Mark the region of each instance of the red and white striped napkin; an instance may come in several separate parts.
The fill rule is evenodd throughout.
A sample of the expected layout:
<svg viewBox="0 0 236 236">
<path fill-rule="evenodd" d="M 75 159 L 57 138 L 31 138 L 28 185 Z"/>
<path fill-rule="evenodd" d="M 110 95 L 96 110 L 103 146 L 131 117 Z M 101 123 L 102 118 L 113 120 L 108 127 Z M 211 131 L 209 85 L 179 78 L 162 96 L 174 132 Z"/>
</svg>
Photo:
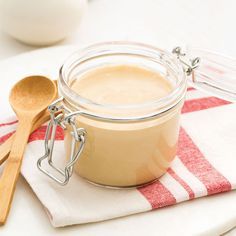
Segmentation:
<svg viewBox="0 0 236 236">
<path fill-rule="evenodd" d="M 74 175 L 68 185 L 63 187 L 58 185 L 38 171 L 36 164 L 37 159 L 44 154 L 44 146 L 43 142 L 46 126 L 43 126 L 31 135 L 29 141 L 26 151 L 22 168 L 22 174 L 25 178 L 45 208 L 51 222 L 54 227 L 59 227 L 69 225 L 100 221 L 137 213 L 155 209 L 176 204 L 183 201 L 218 193 L 233 190 L 236 186 L 236 173 L 235 169 L 236 163 L 236 104 L 232 104 L 226 101 L 209 96 L 193 89 L 189 89 L 187 93 L 187 99 L 182 111 L 182 121 L 180 133 L 178 153 L 167 173 L 157 181 L 145 187 L 127 190 L 116 190 L 103 188 L 92 185 L 86 182 L 79 177 Z M 16 121 L 12 120 L 0 125 L 0 142 L 4 142 L 14 131 L 16 127 Z M 55 150 L 58 160 L 64 160 L 63 137 L 63 132 L 59 128 L 56 138 Z"/>
</svg>

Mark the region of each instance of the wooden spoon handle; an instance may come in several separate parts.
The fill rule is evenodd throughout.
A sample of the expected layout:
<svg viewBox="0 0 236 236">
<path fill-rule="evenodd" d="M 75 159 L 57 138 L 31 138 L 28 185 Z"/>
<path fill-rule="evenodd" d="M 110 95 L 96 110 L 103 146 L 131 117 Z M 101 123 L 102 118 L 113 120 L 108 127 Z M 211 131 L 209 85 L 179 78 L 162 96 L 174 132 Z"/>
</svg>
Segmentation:
<svg viewBox="0 0 236 236">
<path fill-rule="evenodd" d="M 23 157 L 24 152 L 26 144 L 27 144 L 28 138 L 32 129 L 32 120 L 30 119 L 23 119 L 25 120 L 20 119 L 18 125 L 13 143 L 12 144 L 12 148 L 7 162 L 2 175 L 0 179 L 0 225 L 4 224 L 7 218 L 10 208 L 14 193 L 16 185 L 19 175 Z"/>
<path fill-rule="evenodd" d="M 15 134 L 14 134 L 9 138 L 8 138 L 4 143 L 0 145 L 0 165 L 7 160 L 9 154 L 11 149 L 13 140 L 14 140 Z M 50 115 L 48 111 L 45 111 L 41 117 L 35 122 L 31 131 L 32 132 L 38 128 L 43 124 L 49 120 L 50 119 Z"/>
</svg>

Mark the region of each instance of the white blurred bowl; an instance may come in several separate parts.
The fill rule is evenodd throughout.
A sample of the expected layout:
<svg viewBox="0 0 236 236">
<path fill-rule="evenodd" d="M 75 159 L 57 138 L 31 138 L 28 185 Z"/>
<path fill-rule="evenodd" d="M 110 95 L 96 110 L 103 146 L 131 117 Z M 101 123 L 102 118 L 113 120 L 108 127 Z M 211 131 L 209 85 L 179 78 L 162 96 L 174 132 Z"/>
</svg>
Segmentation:
<svg viewBox="0 0 236 236">
<path fill-rule="evenodd" d="M 16 39 L 27 44 L 41 46 L 53 44 L 65 38 L 77 29 L 87 4 L 87 0 L 0 0 L 0 25 L 3 30 Z"/>
</svg>

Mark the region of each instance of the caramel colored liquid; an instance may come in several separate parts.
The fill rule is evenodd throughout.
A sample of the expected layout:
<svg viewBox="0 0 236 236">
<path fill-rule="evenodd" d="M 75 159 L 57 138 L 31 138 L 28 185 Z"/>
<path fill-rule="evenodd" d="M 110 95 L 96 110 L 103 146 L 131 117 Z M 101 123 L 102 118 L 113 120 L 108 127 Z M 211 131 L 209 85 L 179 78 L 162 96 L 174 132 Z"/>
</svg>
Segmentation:
<svg viewBox="0 0 236 236">
<path fill-rule="evenodd" d="M 126 65 L 121 65 L 117 66 L 110 66 L 104 67 L 91 71 L 78 80 L 74 81 L 72 85 L 72 89 L 76 91 L 79 95 L 92 101 L 96 103 L 103 104 L 124 105 L 128 105 L 144 103 L 156 100 L 165 96 L 171 92 L 172 88 L 171 84 L 160 75 L 152 71 L 139 67 L 130 66 Z"/>
<path fill-rule="evenodd" d="M 80 176 L 98 184 L 121 187 L 126 187 L 144 184 L 153 180 L 165 173 L 175 155 L 178 136 L 180 106 L 162 116 L 152 120 L 132 123 L 115 123 L 95 120 L 84 117 L 78 117 L 78 126 L 85 128 L 87 133 L 85 147 L 78 162 L 75 165 L 75 170 Z M 159 74 L 153 71 L 139 67 L 124 65 L 108 66 L 92 70 L 82 76 L 79 80 L 75 80 L 70 87 L 81 96 L 99 104 L 125 105 L 140 104 L 156 100 L 168 95 L 172 89 L 172 85 Z M 70 132 L 69 128 L 65 136 L 65 144 L 68 158 L 70 153 L 71 137 Z"/>
</svg>

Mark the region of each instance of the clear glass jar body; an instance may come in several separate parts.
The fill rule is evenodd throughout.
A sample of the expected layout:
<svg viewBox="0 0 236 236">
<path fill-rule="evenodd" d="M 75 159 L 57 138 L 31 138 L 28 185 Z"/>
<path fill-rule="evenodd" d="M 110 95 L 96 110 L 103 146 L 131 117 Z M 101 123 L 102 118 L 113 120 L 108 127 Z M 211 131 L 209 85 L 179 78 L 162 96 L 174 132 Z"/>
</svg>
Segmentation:
<svg viewBox="0 0 236 236">
<path fill-rule="evenodd" d="M 59 88 L 59 92 L 63 98 L 63 105 L 71 112 L 81 111 L 76 118 L 76 123 L 78 127 L 86 129 L 86 140 L 84 148 L 78 160 L 74 165 L 75 172 L 80 176 L 91 182 L 101 185 L 116 187 L 130 187 L 143 185 L 153 181 L 158 178 L 166 172 L 171 162 L 175 158 L 178 140 L 180 115 L 186 91 L 186 81 L 185 74 L 182 67 L 175 57 L 167 52 L 162 50 L 141 44 L 120 42 L 114 43 L 107 43 L 96 45 L 79 52 L 68 58 L 60 71 Z M 167 96 L 157 100 L 139 104 L 127 105 L 98 104 L 81 96 L 73 91 L 70 87 L 71 82 L 80 78 L 82 74 L 92 69 L 108 65 L 118 65 L 125 64 L 141 66 L 157 72 L 172 84 L 173 90 Z M 71 154 L 71 145 L 73 137 L 71 134 L 71 127 L 68 125 L 65 131 L 65 147 L 68 159 Z"/>
</svg>

